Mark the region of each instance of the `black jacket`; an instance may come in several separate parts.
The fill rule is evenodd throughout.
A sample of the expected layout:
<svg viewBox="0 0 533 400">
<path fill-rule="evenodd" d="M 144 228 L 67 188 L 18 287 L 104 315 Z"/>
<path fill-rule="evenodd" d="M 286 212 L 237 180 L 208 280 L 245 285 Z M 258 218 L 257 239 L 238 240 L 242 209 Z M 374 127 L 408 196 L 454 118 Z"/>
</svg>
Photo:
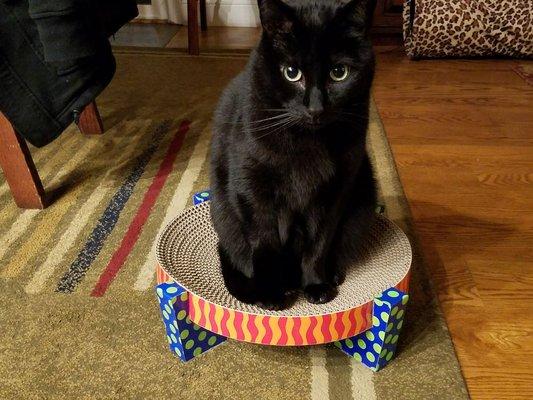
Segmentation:
<svg viewBox="0 0 533 400">
<path fill-rule="evenodd" d="M 0 109 L 23 137 L 36 146 L 43 146 L 55 139 L 74 119 L 76 115 L 108 85 L 115 71 L 115 61 L 107 38 L 113 34 L 124 24 L 137 15 L 136 0 L 0 0 Z"/>
</svg>

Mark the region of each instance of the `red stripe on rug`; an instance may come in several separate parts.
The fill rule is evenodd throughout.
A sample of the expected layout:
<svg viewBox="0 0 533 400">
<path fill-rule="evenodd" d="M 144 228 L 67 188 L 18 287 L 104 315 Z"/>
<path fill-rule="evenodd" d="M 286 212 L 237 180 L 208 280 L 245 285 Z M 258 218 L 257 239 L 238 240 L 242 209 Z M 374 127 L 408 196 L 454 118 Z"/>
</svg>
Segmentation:
<svg viewBox="0 0 533 400">
<path fill-rule="evenodd" d="M 102 297 L 124 264 L 135 245 L 155 203 L 164 186 L 166 180 L 171 172 L 178 153 L 182 146 L 186 134 L 190 126 L 190 121 L 183 121 L 171 142 L 157 173 L 154 177 L 150 186 L 147 190 L 134 218 L 131 223 L 118 249 L 116 250 L 91 293 L 92 297 Z"/>
</svg>

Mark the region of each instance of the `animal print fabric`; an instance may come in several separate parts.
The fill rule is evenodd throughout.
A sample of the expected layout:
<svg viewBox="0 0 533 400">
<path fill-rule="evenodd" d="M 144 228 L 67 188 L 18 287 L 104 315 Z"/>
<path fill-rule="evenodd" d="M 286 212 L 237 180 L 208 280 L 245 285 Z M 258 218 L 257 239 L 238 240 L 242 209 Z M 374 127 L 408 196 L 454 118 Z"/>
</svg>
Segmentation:
<svg viewBox="0 0 533 400">
<path fill-rule="evenodd" d="M 412 58 L 451 57 L 486 56 L 495 55 L 526 58 L 533 58 L 533 0 L 407 0 L 404 7 L 404 41 L 407 55 Z"/>
</svg>

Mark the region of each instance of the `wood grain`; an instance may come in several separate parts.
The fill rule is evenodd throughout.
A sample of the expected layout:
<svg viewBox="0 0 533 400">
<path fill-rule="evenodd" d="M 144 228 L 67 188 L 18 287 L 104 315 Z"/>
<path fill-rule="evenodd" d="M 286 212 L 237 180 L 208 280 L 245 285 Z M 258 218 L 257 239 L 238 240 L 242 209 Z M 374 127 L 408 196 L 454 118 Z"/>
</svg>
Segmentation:
<svg viewBox="0 0 533 400">
<path fill-rule="evenodd" d="M 203 52 L 219 52 L 222 50 L 243 50 L 248 51 L 257 45 L 261 32 L 261 28 L 235 27 L 220 27 L 214 26 L 205 31 L 199 32 L 199 46 Z M 180 29 L 165 47 L 183 49 L 187 49 L 187 35 L 185 29 Z"/>
<path fill-rule="evenodd" d="M 392 33 L 401 34 L 402 30 L 402 22 L 403 0 L 377 0 L 373 21 L 373 31 L 380 33 Z"/>
<path fill-rule="evenodd" d="M 188 23 L 187 27 L 188 35 L 188 51 L 190 55 L 199 55 L 200 51 L 199 38 L 198 13 L 198 0 L 189 0 L 187 3 L 187 15 Z"/>
<path fill-rule="evenodd" d="M 515 71 L 516 60 L 452 60 L 408 61 L 400 48 L 378 48 L 378 64 L 374 92 L 379 111 L 389 138 L 421 242 L 472 398 L 477 399 L 523 399 L 533 396 L 533 274 L 533 214 L 533 87 Z"/>
<path fill-rule="evenodd" d="M 95 100 L 86 106 L 79 116 L 78 127 L 83 134 L 92 135 L 98 135 L 104 133 L 104 129 L 102 121 Z"/>
<path fill-rule="evenodd" d="M 41 209 L 45 208 L 45 198 L 43 187 L 29 150 L 23 138 L 19 136 L 5 116 L 0 111 L 0 162 L 5 178 L 8 183 L 15 202 L 19 208 L 34 209 Z"/>
</svg>

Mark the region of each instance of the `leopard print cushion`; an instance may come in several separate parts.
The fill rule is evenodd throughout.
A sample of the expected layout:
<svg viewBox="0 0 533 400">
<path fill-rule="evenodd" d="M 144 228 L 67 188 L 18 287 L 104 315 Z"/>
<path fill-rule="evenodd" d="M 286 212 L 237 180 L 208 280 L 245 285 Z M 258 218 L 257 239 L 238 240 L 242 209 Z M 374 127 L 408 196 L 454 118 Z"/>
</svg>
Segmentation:
<svg viewBox="0 0 533 400">
<path fill-rule="evenodd" d="M 434 57 L 457 57 L 497 55 L 526 58 L 533 57 L 533 0 L 407 0 L 404 7 L 404 41 L 407 54 L 411 58 Z"/>
</svg>

